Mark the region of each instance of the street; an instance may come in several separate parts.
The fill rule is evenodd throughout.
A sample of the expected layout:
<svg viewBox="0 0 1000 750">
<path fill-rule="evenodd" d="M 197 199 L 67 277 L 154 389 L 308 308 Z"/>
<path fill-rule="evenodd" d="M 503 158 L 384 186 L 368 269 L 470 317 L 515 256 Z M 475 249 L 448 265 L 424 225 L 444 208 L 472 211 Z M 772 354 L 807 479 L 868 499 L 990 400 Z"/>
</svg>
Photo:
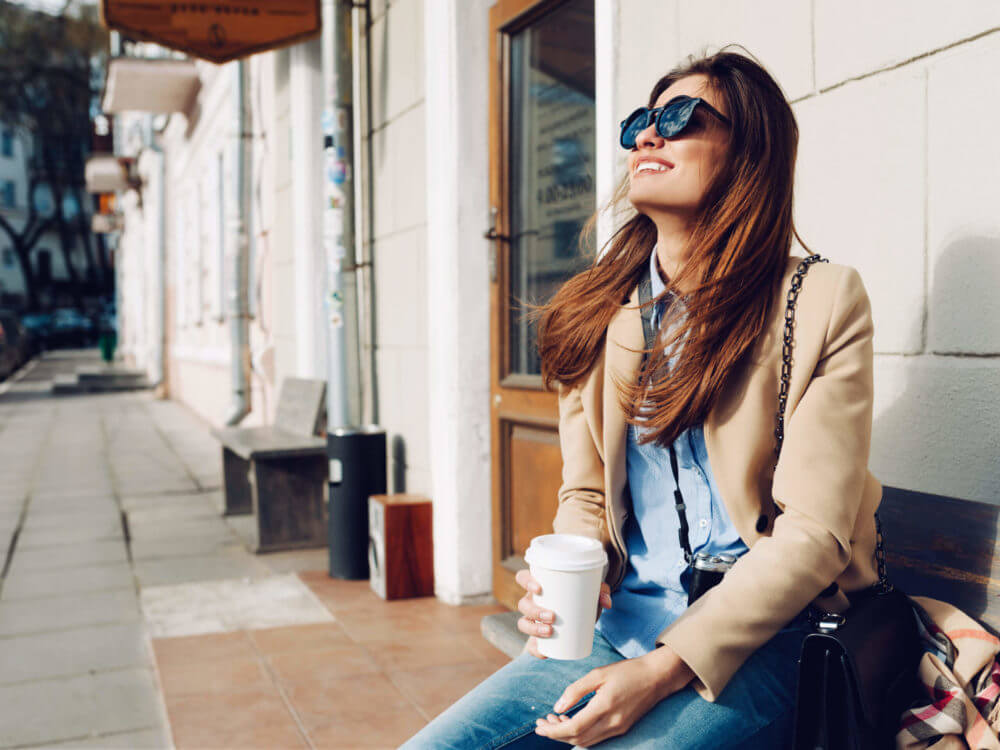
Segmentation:
<svg viewBox="0 0 1000 750">
<path fill-rule="evenodd" d="M 180 748 L 394 747 L 507 660 L 478 635 L 479 618 L 504 609 L 495 605 L 451 608 L 432 597 L 383 603 L 364 582 L 329 579 L 325 549 L 253 555 L 243 543 L 248 517 L 222 519 L 219 450 L 206 425 L 176 402 L 155 399 L 150 391 L 64 396 L 50 396 L 52 378 L 98 362 L 96 351 L 49 351 L 0 387 L 0 524 L 4 562 L 0 605 L 0 747 Z M 373 722 L 372 711 L 391 708 L 393 719 Z"/>
</svg>

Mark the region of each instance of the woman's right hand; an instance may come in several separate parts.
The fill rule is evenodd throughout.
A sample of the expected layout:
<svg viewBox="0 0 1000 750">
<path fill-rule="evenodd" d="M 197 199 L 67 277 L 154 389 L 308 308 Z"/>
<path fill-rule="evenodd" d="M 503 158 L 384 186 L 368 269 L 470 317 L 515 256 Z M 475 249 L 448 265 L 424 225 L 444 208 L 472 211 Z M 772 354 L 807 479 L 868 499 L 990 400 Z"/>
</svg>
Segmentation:
<svg viewBox="0 0 1000 750">
<path fill-rule="evenodd" d="M 526 590 L 525 594 L 518 602 L 517 608 L 524 616 L 518 619 L 517 624 L 518 630 L 530 636 L 525 649 L 534 656 L 541 659 L 548 658 L 537 650 L 537 637 L 550 637 L 552 633 L 552 624 L 555 618 L 555 614 L 549 610 L 545 610 L 534 602 L 533 595 L 541 593 L 541 586 L 528 569 L 522 569 L 515 574 L 515 581 Z M 607 583 L 602 583 L 600 593 L 600 608 L 611 608 L 610 588 Z"/>
</svg>

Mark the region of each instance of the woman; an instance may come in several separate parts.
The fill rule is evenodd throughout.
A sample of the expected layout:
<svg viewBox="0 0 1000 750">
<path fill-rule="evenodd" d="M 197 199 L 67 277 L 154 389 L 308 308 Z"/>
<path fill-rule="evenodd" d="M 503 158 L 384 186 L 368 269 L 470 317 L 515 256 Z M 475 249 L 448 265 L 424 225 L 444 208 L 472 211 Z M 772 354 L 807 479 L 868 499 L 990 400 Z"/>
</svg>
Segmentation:
<svg viewBox="0 0 1000 750">
<path fill-rule="evenodd" d="M 517 627 L 530 636 L 525 651 L 433 720 L 405 748 L 591 747 L 598 748 L 782 748 L 790 741 L 798 656 L 811 607 L 843 612 L 850 593 L 876 582 L 874 515 L 882 488 L 867 470 L 872 416 L 872 324 L 868 297 L 855 269 L 830 263 L 813 264 L 798 294 L 781 453 L 775 464 L 777 410 L 786 296 L 800 259 L 791 256 L 793 175 L 797 143 L 795 118 L 777 84 L 757 63 L 739 54 L 723 51 L 672 71 L 653 86 L 648 107 L 622 123 L 621 143 L 628 151 L 627 197 L 635 210 L 590 269 L 570 279 L 540 311 L 539 343 L 544 381 L 558 383 L 563 478 L 553 530 L 601 539 L 609 555 L 591 656 L 581 660 L 544 659 L 536 641 L 551 634 L 552 616 L 532 602 L 539 583 L 524 569 L 515 578 L 526 590 Z M 675 487 L 682 493 L 692 552 L 731 553 L 737 560 L 721 581 L 688 607 L 690 574 L 678 535 L 681 522 L 673 501 Z M 649 273 L 654 343 L 645 347 L 638 286 Z"/>
</svg>

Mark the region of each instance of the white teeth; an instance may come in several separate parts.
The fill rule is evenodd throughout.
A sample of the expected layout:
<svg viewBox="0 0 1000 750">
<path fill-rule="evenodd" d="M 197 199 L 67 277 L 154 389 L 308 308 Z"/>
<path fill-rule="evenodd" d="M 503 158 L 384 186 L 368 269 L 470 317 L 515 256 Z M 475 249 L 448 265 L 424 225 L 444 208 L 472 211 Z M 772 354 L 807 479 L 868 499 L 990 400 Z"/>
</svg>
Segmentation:
<svg viewBox="0 0 1000 750">
<path fill-rule="evenodd" d="M 635 171 L 637 174 L 644 171 L 666 171 L 667 169 L 666 165 L 657 162 L 647 161 L 639 164 Z"/>
</svg>

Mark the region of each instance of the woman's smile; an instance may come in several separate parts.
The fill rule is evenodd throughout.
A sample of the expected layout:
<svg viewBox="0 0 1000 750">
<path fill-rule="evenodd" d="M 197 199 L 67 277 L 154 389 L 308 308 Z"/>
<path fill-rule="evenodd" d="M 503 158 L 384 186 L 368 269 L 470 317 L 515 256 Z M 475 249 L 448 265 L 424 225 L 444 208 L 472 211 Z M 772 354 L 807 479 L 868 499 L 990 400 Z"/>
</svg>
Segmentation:
<svg viewBox="0 0 1000 750">
<path fill-rule="evenodd" d="M 670 162 L 657 157 L 647 156 L 640 156 L 636 160 L 633 172 L 634 177 L 653 174 L 658 174 L 667 172 L 672 169 L 674 165 Z"/>
</svg>

